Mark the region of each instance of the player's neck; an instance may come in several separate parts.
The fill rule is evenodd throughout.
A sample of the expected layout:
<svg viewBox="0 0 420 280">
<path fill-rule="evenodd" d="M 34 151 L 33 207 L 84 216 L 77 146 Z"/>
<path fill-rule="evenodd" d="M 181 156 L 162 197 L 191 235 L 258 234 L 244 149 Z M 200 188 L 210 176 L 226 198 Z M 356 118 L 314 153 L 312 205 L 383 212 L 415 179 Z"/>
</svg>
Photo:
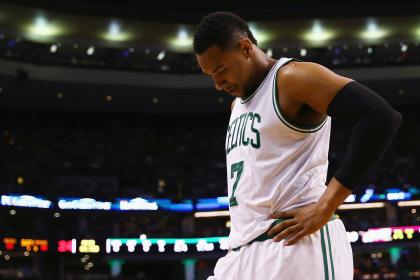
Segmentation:
<svg viewBox="0 0 420 280">
<path fill-rule="evenodd" d="M 266 55 L 260 50 L 261 53 L 258 53 L 255 58 L 255 78 L 253 82 L 251 87 L 249 88 L 247 92 L 247 96 L 252 95 L 255 91 L 257 89 L 268 74 L 276 62 L 277 60 L 271 58 Z"/>
</svg>

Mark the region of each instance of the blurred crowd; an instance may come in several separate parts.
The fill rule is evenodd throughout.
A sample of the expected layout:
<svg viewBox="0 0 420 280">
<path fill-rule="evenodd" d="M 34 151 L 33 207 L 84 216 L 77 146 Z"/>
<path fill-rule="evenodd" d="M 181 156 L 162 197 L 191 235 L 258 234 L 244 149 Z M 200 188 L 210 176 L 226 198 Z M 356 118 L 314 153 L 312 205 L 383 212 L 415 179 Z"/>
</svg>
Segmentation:
<svg viewBox="0 0 420 280">
<path fill-rule="evenodd" d="M 162 50 L 145 48 L 114 48 L 97 46 L 91 55 L 86 55 L 86 47 L 68 43 L 53 44 L 37 43 L 7 35 L 0 39 L 0 58 L 10 59 L 16 61 L 24 61 L 36 64 L 69 66 L 82 68 L 117 69 L 152 72 L 195 73 L 200 71 L 193 53 L 184 53 L 168 51 L 162 56 Z M 297 46 L 277 45 L 264 50 L 273 57 L 294 57 L 316 62 L 329 67 L 361 67 L 411 65 L 418 65 L 420 61 L 420 44 L 416 42 L 392 42 L 381 44 L 338 44 L 307 48 Z M 57 51 L 51 52 L 52 46 Z M 161 59 L 156 58 L 161 55 Z"/>
<path fill-rule="evenodd" d="M 46 196 L 53 199 L 60 196 L 89 197 L 112 200 L 116 197 L 134 197 L 143 195 L 178 199 L 187 198 L 213 197 L 226 195 L 226 173 L 224 144 L 228 115 L 193 115 L 161 116 L 90 112 L 36 111 L 3 108 L 0 112 L 0 126 L 1 130 L 0 143 L 0 182 L 2 193 L 20 193 Z M 377 194 L 388 188 L 399 188 L 405 190 L 420 184 L 418 156 L 420 152 L 418 144 L 420 132 L 420 117 L 414 109 L 404 109 L 403 114 L 403 124 L 395 140 L 380 161 L 363 181 L 355 193 L 364 193 L 365 188 L 373 188 Z M 346 121 L 334 120 L 331 139 L 329 177 L 333 175 L 344 155 L 351 132 L 351 125 Z"/>
<path fill-rule="evenodd" d="M 356 252 L 354 255 L 354 280 L 376 279 L 380 280 L 389 279 L 396 279 L 400 280 L 411 279 L 420 279 L 420 257 L 419 255 L 420 251 L 415 247 L 392 247 L 387 250 L 380 250 L 373 253 L 371 252 Z M 393 261 L 392 258 L 393 253 L 395 258 Z"/>
<path fill-rule="evenodd" d="M 194 116 L 158 116 L 116 115 L 101 113 L 45 112 L 9 111 L 3 110 L 0 117 L 3 129 L 0 150 L 0 167 L 3 171 L 0 176 L 0 182 L 3 192 L 40 194 L 48 196 L 91 196 L 102 199 L 121 197 L 133 197 L 141 195 L 153 195 L 157 197 L 174 198 L 217 196 L 226 194 L 225 185 L 224 131 L 225 125 L 223 116 L 198 117 Z M 24 181 L 21 185 L 17 183 L 17 177 L 22 177 Z"/>
</svg>

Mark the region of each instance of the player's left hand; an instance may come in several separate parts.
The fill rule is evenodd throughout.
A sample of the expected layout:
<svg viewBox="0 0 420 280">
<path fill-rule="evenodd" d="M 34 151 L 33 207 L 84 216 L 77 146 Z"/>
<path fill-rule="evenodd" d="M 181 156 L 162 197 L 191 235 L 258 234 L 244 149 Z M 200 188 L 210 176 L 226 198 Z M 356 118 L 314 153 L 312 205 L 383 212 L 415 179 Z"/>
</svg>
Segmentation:
<svg viewBox="0 0 420 280">
<path fill-rule="evenodd" d="M 274 235 L 276 236 L 272 239 L 277 242 L 286 239 L 285 244 L 287 246 L 296 244 L 299 240 L 305 236 L 313 233 L 322 228 L 329 220 L 334 212 L 324 207 L 317 202 L 301 208 L 275 213 L 269 216 L 270 219 L 286 218 L 289 219 L 280 223 L 271 228 L 268 232 L 269 235 Z"/>
</svg>

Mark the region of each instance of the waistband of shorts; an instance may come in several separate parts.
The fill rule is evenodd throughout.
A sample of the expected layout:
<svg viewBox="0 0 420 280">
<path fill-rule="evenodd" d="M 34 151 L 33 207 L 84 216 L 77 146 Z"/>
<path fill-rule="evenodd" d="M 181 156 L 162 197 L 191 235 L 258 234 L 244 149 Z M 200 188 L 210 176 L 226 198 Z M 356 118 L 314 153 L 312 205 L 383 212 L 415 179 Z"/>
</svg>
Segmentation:
<svg viewBox="0 0 420 280">
<path fill-rule="evenodd" d="M 279 219 L 277 219 L 273 222 L 268 230 L 262 234 L 244 245 L 239 246 L 231 249 L 234 251 L 238 251 L 243 246 L 252 244 L 254 242 L 258 242 L 263 241 L 274 238 L 278 233 L 271 235 L 268 234 L 268 232 L 271 228 L 280 223 L 289 219 L 281 218 Z M 331 221 L 337 219 L 338 217 L 337 215 L 333 214 L 329 221 Z"/>
</svg>

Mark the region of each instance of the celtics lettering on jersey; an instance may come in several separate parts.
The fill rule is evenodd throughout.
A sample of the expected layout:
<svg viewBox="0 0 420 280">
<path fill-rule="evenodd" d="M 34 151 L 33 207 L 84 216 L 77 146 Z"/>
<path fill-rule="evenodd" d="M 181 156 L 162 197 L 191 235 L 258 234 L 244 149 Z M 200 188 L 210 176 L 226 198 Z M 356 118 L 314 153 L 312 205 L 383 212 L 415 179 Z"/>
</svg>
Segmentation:
<svg viewBox="0 0 420 280">
<path fill-rule="evenodd" d="M 240 146 L 247 146 L 249 145 L 256 149 L 260 149 L 261 145 L 260 133 L 256 127 L 256 123 L 261 123 L 261 117 L 258 113 L 248 112 L 242 114 L 231 122 L 228 127 L 226 143 L 226 154 L 229 154 L 231 151 Z"/>
</svg>

